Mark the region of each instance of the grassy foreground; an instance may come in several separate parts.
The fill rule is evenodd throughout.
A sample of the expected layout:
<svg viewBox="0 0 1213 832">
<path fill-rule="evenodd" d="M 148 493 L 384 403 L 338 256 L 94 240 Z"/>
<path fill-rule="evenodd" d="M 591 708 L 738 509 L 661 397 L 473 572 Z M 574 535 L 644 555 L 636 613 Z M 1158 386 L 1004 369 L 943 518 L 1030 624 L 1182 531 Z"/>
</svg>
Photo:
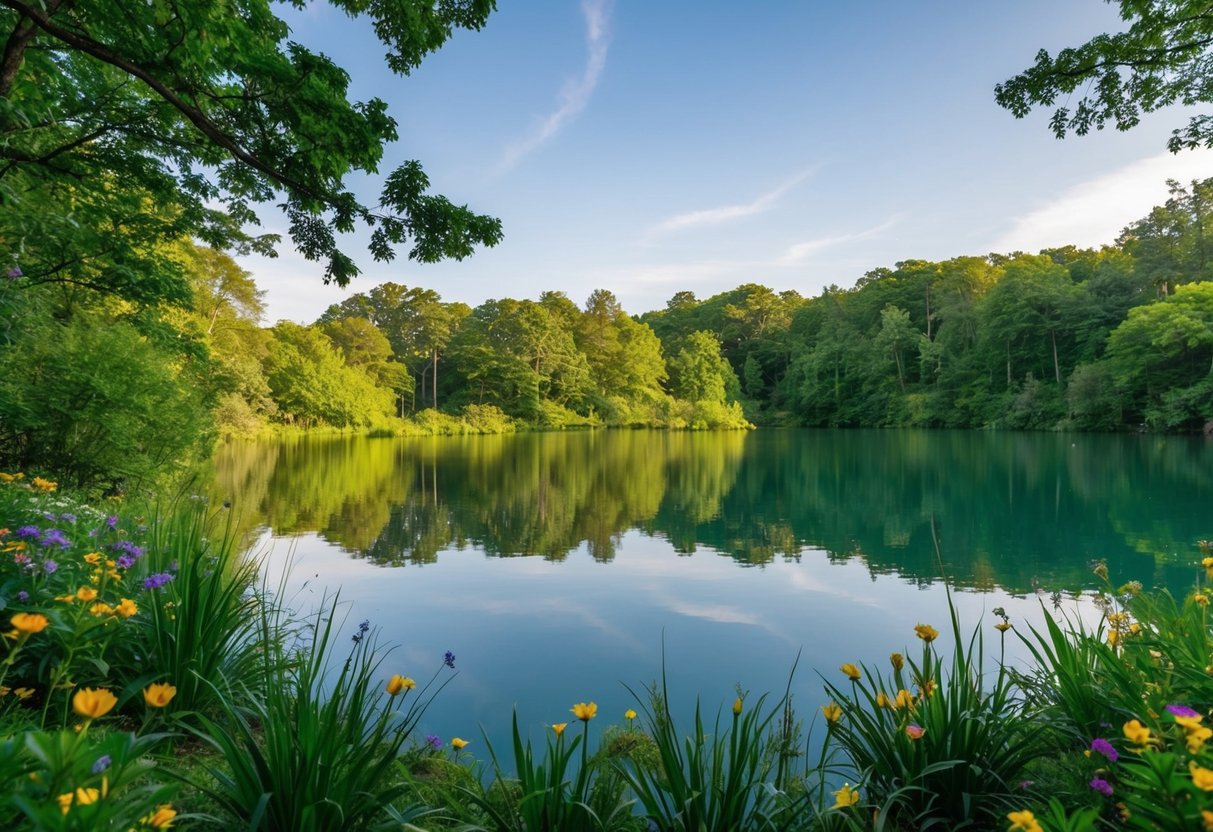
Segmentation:
<svg viewBox="0 0 1213 832">
<path fill-rule="evenodd" d="M 1105 586 L 1092 599 L 1101 614 L 1095 626 L 1043 613 L 1039 630 L 1003 614 L 969 634 L 954 613 L 905 635 L 915 648 L 870 663 L 859 658 L 823 675 L 831 702 L 811 716 L 807 734 L 787 697 L 738 695 L 715 711 L 668 699 L 663 681 L 636 691 L 636 706 L 612 722 L 592 702 L 570 703 L 536 747 L 514 726 L 513 745 L 472 758 L 465 740 L 414 736 L 422 712 L 454 674 L 455 656 L 436 656 L 432 675 L 412 679 L 363 623 L 345 633 L 333 615 L 335 597 L 310 619 L 283 608 L 224 529 L 224 515 L 196 502 L 158 514 L 116 504 L 99 509 L 59 493 L 53 483 L 4 473 L 0 485 L 0 828 L 50 830 L 212 829 L 313 830 L 949 830 L 1213 829 L 1213 686 L 1213 638 L 1202 581 L 1213 579 L 1213 552 L 1207 542 L 1193 553 L 1195 589 L 1182 600 L 1132 584 L 1113 587 L 1103 566 L 1095 567 Z M 1001 661 L 1007 638 L 1022 639 L 1034 660 L 1028 672 Z"/>
</svg>

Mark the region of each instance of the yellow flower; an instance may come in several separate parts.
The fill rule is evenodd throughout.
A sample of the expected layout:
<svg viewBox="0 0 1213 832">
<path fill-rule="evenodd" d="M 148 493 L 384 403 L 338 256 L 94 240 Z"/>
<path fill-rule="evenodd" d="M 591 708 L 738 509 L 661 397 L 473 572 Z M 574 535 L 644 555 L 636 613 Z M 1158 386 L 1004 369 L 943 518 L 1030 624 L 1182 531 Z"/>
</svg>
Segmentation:
<svg viewBox="0 0 1213 832">
<path fill-rule="evenodd" d="M 467 746 L 470 742 L 457 737 L 456 737 L 451 740 L 451 746 L 457 751 L 461 750 Z"/>
<path fill-rule="evenodd" d="M 1200 714 L 1192 716 L 1173 715 L 1174 722 L 1182 727 L 1187 731 L 1190 732 L 1199 728 L 1203 718 Z"/>
<path fill-rule="evenodd" d="M 44 615 L 36 613 L 15 613 L 11 619 L 11 624 L 19 633 L 34 634 L 43 631 L 49 624 L 48 618 Z"/>
<path fill-rule="evenodd" d="M 87 688 L 82 688 L 75 693 L 72 700 L 72 705 L 75 712 L 86 719 L 93 719 L 101 717 L 110 711 L 116 703 L 116 698 L 109 690 L 102 688 L 95 689 Z"/>
<path fill-rule="evenodd" d="M 877 694 L 876 700 L 876 706 L 882 708 L 893 708 L 893 703 L 883 691 L 882 691 Z"/>
<path fill-rule="evenodd" d="M 154 708 L 163 708 L 167 706 L 175 695 L 176 687 L 169 683 L 153 683 L 143 690 L 143 695 L 147 706 Z"/>
<path fill-rule="evenodd" d="M 906 689 L 899 690 L 894 702 L 896 708 L 914 708 L 914 696 Z"/>
<path fill-rule="evenodd" d="M 920 696 L 924 699 L 932 696 L 936 688 L 936 684 L 934 680 L 928 679 L 922 685 L 920 689 Z"/>
<path fill-rule="evenodd" d="M 1044 832 L 1043 828 L 1035 818 L 1034 813 L 1028 810 L 1010 812 L 1007 816 L 1012 825 L 1007 832 Z"/>
<path fill-rule="evenodd" d="M 1011 622 L 1000 622 L 994 625 L 997 630 L 1004 633 L 1008 630 L 1012 628 Z"/>
<path fill-rule="evenodd" d="M 57 487 L 57 482 L 49 481 L 39 477 L 34 477 L 29 484 L 36 490 L 46 492 L 51 492 L 55 491 Z"/>
<path fill-rule="evenodd" d="M 97 801 L 101 795 L 97 788 L 78 788 L 73 792 L 69 792 L 58 796 L 57 801 L 60 807 L 62 814 L 66 815 L 74 802 L 79 805 L 89 805 Z"/>
<path fill-rule="evenodd" d="M 593 702 L 587 703 L 577 703 L 570 709 L 576 718 L 584 722 L 587 722 L 595 717 L 597 712 L 597 705 Z"/>
<path fill-rule="evenodd" d="M 90 602 L 96 599 L 97 595 L 97 591 L 90 587 L 80 587 L 76 593 L 76 598 L 81 601 L 86 602 Z"/>
<path fill-rule="evenodd" d="M 66 603 L 73 603 L 76 599 L 75 593 L 62 596 L 58 596 L 53 599 L 56 601 Z"/>
<path fill-rule="evenodd" d="M 743 701 L 741 697 L 737 697 L 733 704 L 732 709 L 734 716 L 738 716 L 741 714 L 743 707 Z"/>
<path fill-rule="evenodd" d="M 23 700 L 30 698 L 35 692 L 34 688 L 20 687 L 13 691 L 14 695 Z"/>
<path fill-rule="evenodd" d="M 122 598 L 120 602 L 114 609 L 115 613 L 124 618 L 128 618 L 137 614 L 138 610 L 137 604 L 132 599 Z"/>
<path fill-rule="evenodd" d="M 88 563 L 94 565 L 99 564 L 102 558 L 100 553 L 96 552 L 92 552 L 84 555 L 83 560 Z"/>
<path fill-rule="evenodd" d="M 1189 761 L 1189 768 L 1193 783 L 1198 788 L 1205 791 L 1213 791 L 1213 770 L 1208 769 L 1197 765 L 1195 761 Z"/>
<path fill-rule="evenodd" d="M 103 602 L 97 602 L 89 608 L 90 613 L 95 616 L 99 616 L 112 614 L 115 609 L 108 604 Z"/>
<path fill-rule="evenodd" d="M 1120 639 L 1120 635 L 1116 629 L 1108 630 L 1107 639 L 1109 646 L 1115 647 Z"/>
<path fill-rule="evenodd" d="M 1129 635 L 1136 635 L 1140 632 L 1142 628 L 1140 622 L 1132 622 L 1129 627 Z"/>
<path fill-rule="evenodd" d="M 840 790 L 833 792 L 836 799 L 834 806 L 831 808 L 848 808 L 856 804 L 860 799 L 860 794 L 858 790 L 853 788 L 848 784 L 845 784 Z"/>
<path fill-rule="evenodd" d="M 1202 726 L 1198 726 L 1193 730 L 1188 732 L 1186 739 L 1188 750 L 1190 754 L 1196 754 L 1200 752 L 1206 741 L 1213 737 L 1213 730 Z"/>
<path fill-rule="evenodd" d="M 836 723 L 841 718 L 843 711 L 841 707 L 833 702 L 831 702 L 826 705 L 822 706 L 821 710 L 828 723 Z"/>
<path fill-rule="evenodd" d="M 632 709 L 625 710 L 624 718 L 630 721 L 633 720 L 637 717 L 637 712 Z"/>
<path fill-rule="evenodd" d="M 935 628 L 926 624 L 919 624 L 914 627 L 916 635 L 926 643 L 932 642 L 939 634 Z"/>
<path fill-rule="evenodd" d="M 1125 737 L 1131 742 L 1139 746 L 1144 747 L 1150 744 L 1151 740 L 1151 730 L 1142 725 L 1138 720 L 1134 719 L 1125 723 L 1122 729 Z"/>
<path fill-rule="evenodd" d="M 143 825 L 158 829 L 168 829 L 177 813 L 170 804 L 162 804 L 152 813 L 144 817 L 140 821 Z"/>
<path fill-rule="evenodd" d="M 904 665 L 904 658 L 902 654 L 898 652 L 895 652 L 890 655 L 890 661 L 895 671 L 900 671 Z"/>
<path fill-rule="evenodd" d="M 1201 606 L 1207 606 L 1209 602 L 1208 596 L 1202 593 L 1197 593 L 1193 595 L 1193 601 Z"/>
<path fill-rule="evenodd" d="M 567 723 L 557 723 L 550 726 L 558 737 L 562 735 L 564 731 L 567 726 Z"/>
<path fill-rule="evenodd" d="M 853 681 L 858 681 L 861 677 L 861 672 L 855 664 L 847 662 L 841 665 L 840 670 L 849 678 Z"/>
<path fill-rule="evenodd" d="M 416 686 L 415 681 L 410 677 L 394 674 L 389 680 L 386 686 L 386 691 L 389 695 L 394 696 L 398 695 L 402 690 L 413 690 Z"/>
<path fill-rule="evenodd" d="M 1213 568 L 1213 557 L 1204 557 L 1201 562 L 1202 566 L 1206 568 Z"/>
</svg>

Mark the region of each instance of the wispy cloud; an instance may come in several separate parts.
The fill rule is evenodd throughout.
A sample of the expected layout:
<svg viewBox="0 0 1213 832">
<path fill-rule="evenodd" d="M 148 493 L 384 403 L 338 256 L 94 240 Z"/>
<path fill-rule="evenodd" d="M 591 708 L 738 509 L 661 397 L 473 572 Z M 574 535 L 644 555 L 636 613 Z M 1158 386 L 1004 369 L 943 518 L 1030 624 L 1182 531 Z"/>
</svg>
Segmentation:
<svg viewBox="0 0 1213 832">
<path fill-rule="evenodd" d="M 650 234 L 655 234 L 721 224 L 768 211 L 789 191 L 813 173 L 812 168 L 798 173 L 783 182 L 773 189 L 759 196 L 751 202 L 689 212 L 670 217 L 660 222 L 650 230 Z"/>
<path fill-rule="evenodd" d="M 1167 199 L 1166 179 L 1171 178 L 1184 182 L 1213 176 L 1213 151 L 1200 149 L 1174 155 L 1163 152 L 1075 186 L 1013 221 L 1010 228 L 995 239 L 986 250 L 1001 252 L 1020 251 L 1034 252 L 1045 248 L 1073 244 L 1083 247 L 1093 247 L 1112 242 L 1123 228 L 1146 213 L 1149 206 L 1160 204 Z"/>
<path fill-rule="evenodd" d="M 598 84 L 606 64 L 610 38 L 609 25 L 613 0 L 583 0 L 581 6 L 586 24 L 587 56 L 586 64 L 581 76 L 566 83 L 559 95 L 556 109 L 540 121 L 530 133 L 506 149 L 500 166 L 503 171 L 511 169 L 525 156 L 547 142 L 584 110 Z"/>
<path fill-rule="evenodd" d="M 891 217 L 887 220 L 877 225 L 861 231 L 817 238 L 805 241 L 792 245 L 776 260 L 775 265 L 794 265 L 804 261 L 812 255 L 824 249 L 851 242 L 876 237 L 899 223 L 901 219 L 900 215 Z"/>
</svg>

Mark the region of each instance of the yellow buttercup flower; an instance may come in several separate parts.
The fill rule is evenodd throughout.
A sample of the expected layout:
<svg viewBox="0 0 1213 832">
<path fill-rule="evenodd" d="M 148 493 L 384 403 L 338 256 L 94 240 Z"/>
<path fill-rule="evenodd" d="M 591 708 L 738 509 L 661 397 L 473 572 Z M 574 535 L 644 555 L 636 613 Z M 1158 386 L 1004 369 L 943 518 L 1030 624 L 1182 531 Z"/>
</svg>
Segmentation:
<svg viewBox="0 0 1213 832">
<path fill-rule="evenodd" d="M 843 713 L 842 708 L 837 704 L 832 702 L 820 708 L 828 723 L 836 723 L 841 717 Z"/>
<path fill-rule="evenodd" d="M 916 625 L 914 629 L 917 636 L 926 643 L 929 643 L 938 637 L 939 633 L 935 628 L 930 625 L 920 623 Z"/>
<path fill-rule="evenodd" d="M 1199 726 L 1188 732 L 1186 738 L 1187 747 L 1190 754 L 1196 754 L 1200 752 L 1206 742 L 1213 737 L 1213 730 L 1203 726 Z"/>
<path fill-rule="evenodd" d="M 386 686 L 386 692 L 392 696 L 396 696 L 404 690 L 413 690 L 416 686 L 415 681 L 410 677 L 402 676 L 398 674 L 394 674 L 389 680 Z"/>
<path fill-rule="evenodd" d="M 893 708 L 893 703 L 885 693 L 882 691 L 877 694 L 875 702 L 877 707 L 884 708 Z"/>
<path fill-rule="evenodd" d="M 1125 737 L 1131 742 L 1143 748 L 1151 743 L 1151 733 L 1150 729 L 1142 725 L 1138 720 L 1134 719 L 1129 721 L 1124 724 L 1122 729 Z"/>
<path fill-rule="evenodd" d="M 907 689 L 900 689 L 894 701 L 895 707 L 901 709 L 914 707 L 914 697 Z"/>
<path fill-rule="evenodd" d="M 741 714 L 743 707 L 743 701 L 741 697 L 737 697 L 733 704 L 732 709 L 734 716 L 738 716 Z"/>
<path fill-rule="evenodd" d="M 904 665 L 904 658 L 902 654 L 898 652 L 895 652 L 890 655 L 890 661 L 895 671 L 900 671 Z"/>
<path fill-rule="evenodd" d="M 1197 593 L 1193 595 L 1193 601 L 1201 606 L 1207 606 L 1209 602 L 1208 596 L 1202 593 Z"/>
<path fill-rule="evenodd" d="M 116 698 L 109 690 L 102 688 L 95 689 L 89 688 L 82 688 L 75 693 L 72 700 L 73 709 L 79 715 L 88 719 L 93 719 L 101 717 L 110 711 L 116 703 Z"/>
<path fill-rule="evenodd" d="M 550 726 L 558 737 L 562 735 L 567 726 L 567 723 L 557 723 Z"/>
<path fill-rule="evenodd" d="M 454 737 L 451 741 L 451 746 L 457 751 L 461 750 L 467 746 L 469 742 L 458 737 Z"/>
<path fill-rule="evenodd" d="M 630 721 L 633 720 L 637 717 L 637 713 L 634 709 L 629 709 L 625 711 L 624 718 Z"/>
<path fill-rule="evenodd" d="M 1120 640 L 1120 635 L 1117 630 L 1113 629 L 1108 631 L 1107 636 L 1107 643 L 1114 648 Z"/>
<path fill-rule="evenodd" d="M 132 599 L 122 598 L 119 604 L 114 608 L 114 612 L 123 618 L 128 618 L 134 616 L 138 611 L 138 606 Z"/>
<path fill-rule="evenodd" d="M 13 690 L 13 694 L 19 699 L 24 700 L 30 698 L 35 692 L 34 688 L 20 687 Z"/>
<path fill-rule="evenodd" d="M 102 558 L 101 554 L 98 552 L 92 552 L 84 555 L 83 560 L 90 564 L 95 565 L 101 562 Z"/>
<path fill-rule="evenodd" d="M 597 705 L 593 702 L 586 703 L 577 703 L 570 709 L 576 718 L 584 722 L 587 722 L 595 717 L 597 712 Z"/>
<path fill-rule="evenodd" d="M 108 604 L 103 602 L 97 602 L 90 607 L 89 611 L 92 615 L 96 616 L 111 615 L 115 609 Z"/>
<path fill-rule="evenodd" d="M 76 598 L 81 601 L 86 602 L 90 602 L 95 600 L 97 596 L 97 592 L 94 588 L 88 587 L 80 587 L 76 593 Z"/>
<path fill-rule="evenodd" d="M 89 805 L 96 802 L 100 796 L 99 790 L 95 788 L 78 788 L 73 792 L 69 792 L 58 796 L 57 801 L 60 807 L 62 814 L 66 815 L 74 803 L 78 805 Z"/>
<path fill-rule="evenodd" d="M 44 492 L 52 492 L 56 490 L 57 486 L 56 482 L 47 480 L 40 477 L 34 477 L 29 484 L 36 490 Z"/>
<path fill-rule="evenodd" d="M 858 789 L 852 788 L 849 784 L 845 784 L 842 788 L 837 791 L 833 792 L 836 799 L 834 806 L 832 807 L 837 809 L 848 808 L 856 804 L 860 799 L 860 794 Z"/>
<path fill-rule="evenodd" d="M 163 708 L 167 706 L 175 695 L 176 687 L 169 683 L 153 683 L 143 690 L 143 695 L 146 703 L 149 707 L 158 708 Z"/>
<path fill-rule="evenodd" d="M 144 817 L 140 821 L 143 825 L 158 829 L 165 829 L 169 828 L 177 813 L 170 804 L 162 804 L 152 813 Z"/>
<path fill-rule="evenodd" d="M 858 681 L 861 677 L 861 673 L 857 666 L 853 663 L 848 662 L 841 665 L 840 669 L 847 677 L 853 681 Z"/>
<path fill-rule="evenodd" d="M 1203 567 L 1207 568 L 1213 568 L 1213 557 L 1204 557 L 1201 562 Z"/>
<path fill-rule="evenodd" d="M 1004 633 L 1008 630 L 1012 628 L 1011 622 L 1000 622 L 994 625 L 997 630 Z"/>
<path fill-rule="evenodd" d="M 1035 818 L 1034 813 L 1029 810 L 1012 811 L 1007 815 L 1007 819 L 1012 822 L 1008 832 L 1044 832 L 1043 828 Z"/>
<path fill-rule="evenodd" d="M 11 619 L 11 625 L 20 633 L 29 634 L 33 634 L 41 632 L 49 625 L 49 619 L 44 615 L 37 613 L 15 613 Z"/>
<path fill-rule="evenodd" d="M 1205 791 L 1213 791 L 1213 770 L 1208 769 L 1197 765 L 1195 761 L 1189 761 L 1189 768 L 1193 783 L 1198 788 Z"/>
</svg>

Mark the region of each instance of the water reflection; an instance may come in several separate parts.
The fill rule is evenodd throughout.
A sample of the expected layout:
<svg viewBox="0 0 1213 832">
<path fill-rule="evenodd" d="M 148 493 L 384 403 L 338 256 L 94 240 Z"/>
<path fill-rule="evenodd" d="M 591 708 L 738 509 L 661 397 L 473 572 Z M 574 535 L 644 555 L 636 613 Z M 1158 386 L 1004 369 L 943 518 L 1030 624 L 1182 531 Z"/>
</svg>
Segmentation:
<svg viewBox="0 0 1213 832">
<path fill-rule="evenodd" d="M 433 563 L 442 550 L 473 548 L 497 557 L 536 556 L 559 562 L 583 546 L 597 562 L 613 561 L 623 533 L 633 529 L 666 540 L 680 556 L 706 549 L 751 567 L 798 558 L 804 549 L 823 549 L 833 561 L 859 561 L 873 574 L 892 574 L 925 585 L 946 573 L 955 586 L 984 590 L 1000 587 L 1014 593 L 1091 585 L 1089 561 L 1106 558 L 1114 578 L 1184 588 L 1190 581 L 1195 539 L 1210 536 L 1208 506 L 1213 504 L 1213 444 L 1199 438 L 904 431 L 768 431 L 707 434 L 631 431 L 412 439 L 318 438 L 222 445 L 215 458 L 215 495 L 234 502 L 250 532 L 264 526 L 280 537 L 313 532 L 353 556 L 387 566 Z"/>
</svg>

